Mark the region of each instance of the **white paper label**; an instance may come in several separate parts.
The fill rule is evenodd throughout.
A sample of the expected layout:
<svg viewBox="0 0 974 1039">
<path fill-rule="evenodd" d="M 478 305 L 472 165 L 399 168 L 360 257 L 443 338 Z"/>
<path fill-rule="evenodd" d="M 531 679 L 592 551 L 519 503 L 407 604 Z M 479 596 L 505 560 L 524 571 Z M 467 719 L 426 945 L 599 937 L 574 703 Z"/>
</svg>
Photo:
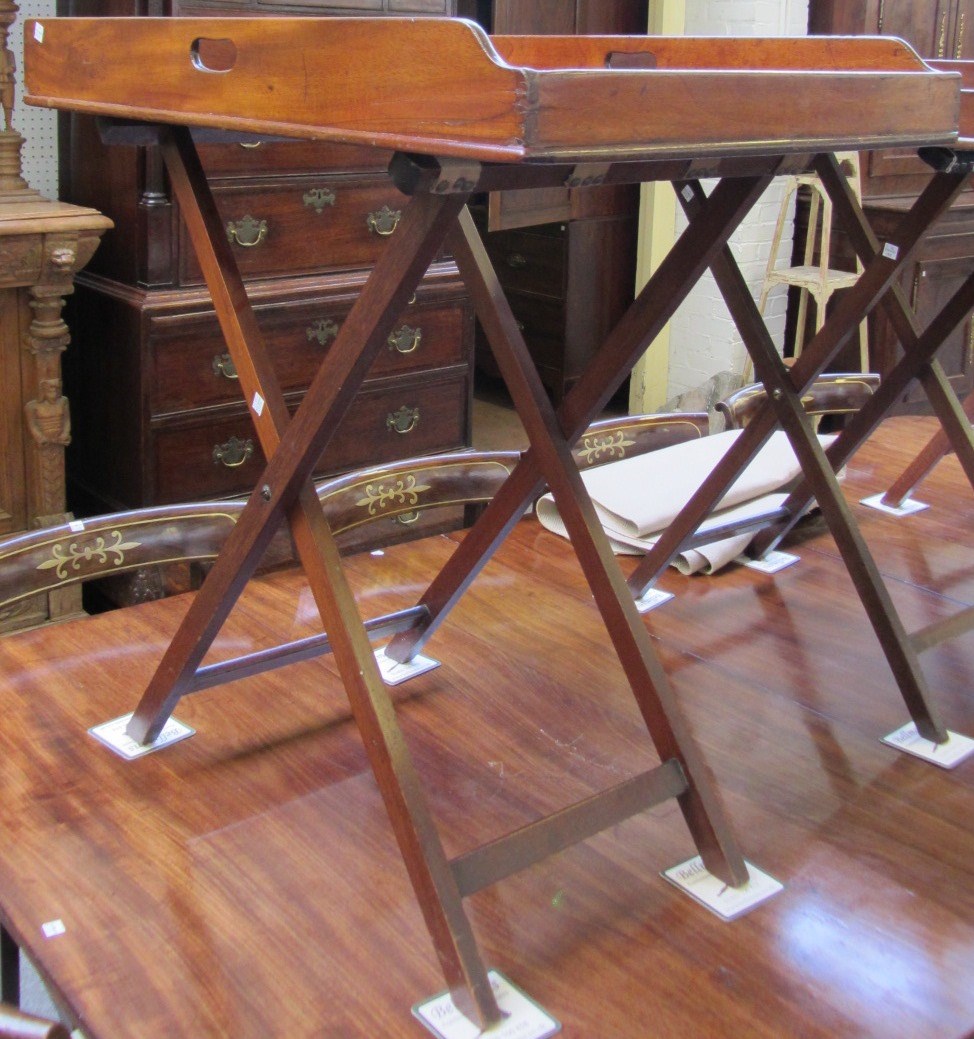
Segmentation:
<svg viewBox="0 0 974 1039">
<path fill-rule="evenodd" d="M 776 573 L 798 562 L 800 557 L 796 555 L 780 551 L 771 551 L 760 559 L 753 559 L 745 558 L 744 563 L 748 568 L 771 574 Z"/>
<path fill-rule="evenodd" d="M 44 36 L 44 27 L 42 23 L 38 22 L 34 24 L 34 36 L 36 41 L 43 44 Z"/>
<path fill-rule="evenodd" d="M 560 1023 L 548 1014 L 497 971 L 489 971 L 488 977 L 499 1008 L 504 1015 L 504 1019 L 485 1032 L 456 1009 L 448 991 L 413 1007 L 413 1014 L 439 1039 L 480 1039 L 485 1036 L 491 1039 L 547 1039 L 561 1031 Z"/>
<path fill-rule="evenodd" d="M 375 658 L 379 668 L 382 679 L 386 684 L 394 686 L 432 670 L 440 666 L 439 661 L 417 653 L 412 659 L 401 663 L 386 655 L 383 648 L 375 652 Z"/>
<path fill-rule="evenodd" d="M 914 722 L 910 722 L 881 740 L 888 745 L 946 769 L 952 769 L 974 753 L 974 739 L 948 731 L 945 743 L 938 744 L 926 739 L 920 735 Z"/>
<path fill-rule="evenodd" d="M 908 498 L 904 499 L 899 506 L 886 505 L 883 501 L 884 493 L 883 493 L 860 500 L 862 505 L 895 516 L 907 516 L 928 509 L 930 505 Z"/>
<path fill-rule="evenodd" d="M 646 613 L 660 606 L 674 598 L 674 594 L 659 589 L 651 588 L 642 596 L 634 601 L 637 609 L 640 614 Z"/>
<path fill-rule="evenodd" d="M 259 393 L 255 393 L 252 403 L 252 409 L 257 416 L 260 417 L 264 409 L 265 401 Z"/>
<path fill-rule="evenodd" d="M 72 532 L 77 533 L 83 532 L 85 528 L 84 522 L 80 520 L 74 520 L 69 523 L 69 528 Z"/>
<path fill-rule="evenodd" d="M 739 888 L 730 887 L 707 870 L 700 855 L 665 871 L 661 875 L 710 910 L 725 919 L 734 919 L 783 889 L 782 884 L 750 863 L 746 863 L 750 879 Z"/>
<path fill-rule="evenodd" d="M 898 247 L 892 243 L 889 242 L 884 245 L 882 253 L 883 257 L 892 261 L 896 261 L 898 257 L 899 251 Z"/>
<path fill-rule="evenodd" d="M 137 758 L 187 738 L 195 734 L 195 730 L 173 718 L 169 719 L 159 736 L 149 744 L 140 744 L 126 734 L 126 729 L 133 713 L 129 713 L 120 717 L 93 727 L 87 732 L 121 756 L 130 759 Z"/>
<path fill-rule="evenodd" d="M 57 919 L 43 923 L 41 927 L 43 935 L 47 938 L 52 938 L 66 933 L 66 927 L 61 919 Z"/>
</svg>

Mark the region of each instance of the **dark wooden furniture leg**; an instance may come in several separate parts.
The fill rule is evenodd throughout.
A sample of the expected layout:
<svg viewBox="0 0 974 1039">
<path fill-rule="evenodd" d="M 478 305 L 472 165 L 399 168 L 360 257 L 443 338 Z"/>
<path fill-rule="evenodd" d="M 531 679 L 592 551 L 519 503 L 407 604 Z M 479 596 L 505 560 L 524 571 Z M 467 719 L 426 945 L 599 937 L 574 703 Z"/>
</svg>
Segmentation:
<svg viewBox="0 0 974 1039">
<path fill-rule="evenodd" d="M 834 478 L 834 457 L 823 454 L 805 417 L 800 398 L 856 328 L 856 321 L 891 290 L 893 278 L 916 246 L 925 228 L 949 205 L 964 184 L 964 173 L 946 179 L 940 178 L 905 218 L 895 247 L 881 251 L 875 246 L 863 257 L 867 269 L 789 373 L 780 362 L 728 249 L 715 260 L 713 271 L 769 396 L 767 403 L 667 532 L 630 578 L 630 589 L 637 595 L 642 594 L 685 543 L 692 541 L 701 522 L 769 436 L 777 420 L 787 433 L 805 474 L 800 491 L 791 495 L 783 508 L 789 519 L 776 530 L 792 525 L 813 496 L 821 507 L 920 734 L 936 742 L 943 742 L 948 735 L 934 708 L 911 640 L 899 619 L 881 577 Z M 831 156 L 820 156 L 816 162 L 827 188 L 841 180 Z M 887 397 L 884 393 L 864 407 L 882 417 L 880 401 Z M 851 197 L 843 187 L 847 216 L 857 217 Z M 687 209 L 695 208 L 687 195 L 680 195 Z"/>
<path fill-rule="evenodd" d="M 714 190 L 700 218 L 690 223 L 609 337 L 598 356 L 564 400 L 557 414 L 558 425 L 566 441 L 573 444 L 600 412 L 626 374 L 672 316 L 676 309 L 770 182 L 769 176 L 723 180 Z M 531 449 L 421 599 L 428 617 L 411 630 L 395 636 L 386 653 L 403 662 L 418 653 L 536 495 L 540 494 L 545 484 Z"/>
<path fill-rule="evenodd" d="M 690 783 L 678 799 L 694 839 L 708 869 L 735 887 L 746 882 L 748 873 L 673 694 L 631 597 L 571 455 L 572 444 L 564 437 L 505 296 L 468 212 L 461 217 L 462 234 L 451 237 L 452 250 L 504 378 L 531 443 L 532 455 L 556 498 L 574 548 L 662 761 L 677 760 Z"/>
<path fill-rule="evenodd" d="M 20 982 L 19 949 L 13 938 L 4 926 L 0 923 L 0 1002 L 4 1002 L 14 1006 L 19 1006 L 20 1000 Z"/>
<path fill-rule="evenodd" d="M 933 469 L 952 449 L 949 436 L 942 427 L 930 439 L 903 472 L 884 494 L 881 499 L 882 504 L 898 509 Z M 974 421 L 974 394 L 970 394 L 961 405 L 968 421 Z"/>
<path fill-rule="evenodd" d="M 289 422 L 284 402 L 221 226 L 188 130 L 176 129 L 163 133 L 162 151 L 269 463 L 265 474 L 182 624 L 130 722 L 130 734 L 141 741 L 154 739 L 193 677 L 202 658 L 285 514 L 343 679 L 350 703 L 443 971 L 458 1008 L 484 1025 L 499 1019 L 499 1011 L 456 884 L 399 729 L 352 594 L 345 581 L 338 551 L 311 483 L 312 467 L 423 273 L 435 255 L 465 198 L 421 196 L 406 211 L 394 241 L 376 268 L 379 274 L 363 292 L 307 395 L 309 418 Z"/>
</svg>

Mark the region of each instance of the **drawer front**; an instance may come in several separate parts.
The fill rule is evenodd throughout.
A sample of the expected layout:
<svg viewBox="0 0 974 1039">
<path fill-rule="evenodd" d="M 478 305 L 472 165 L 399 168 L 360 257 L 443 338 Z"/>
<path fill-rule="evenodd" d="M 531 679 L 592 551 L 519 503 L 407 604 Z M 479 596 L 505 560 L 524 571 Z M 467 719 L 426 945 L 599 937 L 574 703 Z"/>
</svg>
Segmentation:
<svg viewBox="0 0 974 1039">
<path fill-rule="evenodd" d="M 386 241 L 393 235 L 408 199 L 396 190 L 384 175 L 379 177 L 329 177 L 293 179 L 285 183 L 269 183 L 259 186 L 220 185 L 214 191 L 217 205 L 241 273 L 246 278 L 319 273 L 331 270 L 367 268 L 375 263 Z M 201 284 L 201 272 L 185 228 L 180 229 L 180 278 L 183 284 Z"/>
<path fill-rule="evenodd" d="M 239 401 L 242 391 L 214 314 L 210 313 L 153 318 L 150 322 L 150 410 L 154 417 Z M 350 305 L 323 300 L 317 302 L 255 308 L 283 392 L 304 392 L 338 333 Z M 467 306 L 458 303 L 430 303 L 413 304 L 404 312 L 371 370 L 370 377 L 401 374 L 468 363 L 470 318 Z"/>
<path fill-rule="evenodd" d="M 329 171 L 342 172 L 356 170 L 386 172 L 391 156 L 390 151 L 356 146 L 307 141 L 252 141 L 247 143 L 205 144 L 199 146 L 199 153 L 206 172 L 211 177 L 256 177 L 269 174 L 287 174 L 306 175 L 311 171 Z"/>
<path fill-rule="evenodd" d="M 488 234 L 486 238 L 487 250 L 499 279 L 505 288 L 559 298 L 564 295 L 565 273 L 565 244 L 562 236 L 512 231 Z"/>
<path fill-rule="evenodd" d="M 456 449 L 464 445 L 468 426 L 468 381 L 466 375 L 434 381 L 396 384 L 363 390 L 356 398 L 318 468 L 319 475 L 378 464 L 409 456 Z M 241 409 L 239 414 L 218 420 L 156 429 L 151 439 L 157 504 L 249 493 L 264 469 L 264 459 L 248 415 Z"/>
</svg>

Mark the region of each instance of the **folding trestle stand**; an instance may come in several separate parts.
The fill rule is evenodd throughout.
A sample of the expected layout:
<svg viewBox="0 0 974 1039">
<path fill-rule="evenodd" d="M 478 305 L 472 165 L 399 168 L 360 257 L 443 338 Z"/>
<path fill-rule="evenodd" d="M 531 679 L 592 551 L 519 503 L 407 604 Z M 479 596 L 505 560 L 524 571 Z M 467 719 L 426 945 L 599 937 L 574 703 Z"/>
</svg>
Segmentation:
<svg viewBox="0 0 974 1039">
<path fill-rule="evenodd" d="M 883 416 L 899 385 L 920 376 L 937 407 L 953 397 L 931 359 L 941 328 L 974 294 L 970 288 L 935 328 L 919 336 L 892 281 L 924 232 L 963 187 L 967 167 L 940 172 L 905 220 L 898 241 L 879 250 L 830 155 L 616 163 L 598 168 L 597 184 L 672 180 L 690 219 L 689 225 L 557 412 L 552 409 L 465 204 L 474 192 L 558 185 L 579 177 L 579 167 L 555 164 L 523 167 L 396 155 L 390 169 L 399 189 L 412 196 L 395 237 L 377 264 L 293 420 L 287 410 L 188 130 L 167 126 L 129 132 L 158 141 L 269 464 L 224 548 L 181 625 L 129 723 L 128 735 L 144 745 L 157 738 L 183 694 L 329 650 L 333 652 L 408 871 L 456 1007 L 485 1026 L 501 1015 L 462 902 L 463 897 L 666 799 L 676 798 L 706 869 L 732 888 L 746 884 L 749 872 L 633 601 L 648 588 L 771 433 L 776 418 L 789 436 L 807 477 L 777 518 L 780 537 L 813 495 L 823 510 L 920 732 L 937 743 L 948 737 L 928 697 L 916 658 L 835 480 L 834 471 Z M 369 634 L 393 635 L 385 653 L 403 663 L 417 654 L 535 497 L 549 485 L 662 765 L 510 834 L 448 861 L 375 661 Z M 531 443 L 512 474 L 414 608 L 363 624 L 311 480 L 313 468 L 427 267 L 444 245 L 455 258 Z M 626 585 L 571 457 L 571 449 L 707 267 L 711 266 L 770 396 L 767 404 Z M 782 365 L 728 250 L 729 237 L 775 176 L 813 165 L 830 191 L 867 269 L 789 373 Z M 287 520 L 327 634 L 260 655 L 201 668 L 201 661 L 276 530 Z M 907 341 L 906 356 L 887 383 L 825 456 L 807 421 L 800 397 L 881 298 Z M 705 175 L 720 178 L 708 198 L 699 183 Z"/>
<path fill-rule="evenodd" d="M 974 275 L 967 280 L 922 333 L 895 278 L 912 256 L 925 233 L 965 187 L 974 166 L 974 153 L 925 148 L 920 153 L 936 171 L 929 185 L 903 218 L 895 236 L 885 243 L 878 243 L 833 155 L 818 155 L 814 165 L 834 204 L 839 226 L 846 232 L 865 269 L 856 285 L 846 291 L 823 327 L 790 369 L 781 362 L 729 249 L 723 249 L 711 268 L 769 397 L 725 457 L 628 580 L 635 597 L 643 595 L 679 550 L 700 540 L 722 536 L 721 531 L 696 534 L 702 522 L 770 435 L 777 421 L 788 436 L 804 473 L 755 541 L 754 550 L 759 557 L 775 548 L 814 500 L 819 505 L 886 656 L 919 736 L 937 745 L 950 739 L 932 700 L 918 660 L 918 652 L 962 629 L 957 618 L 912 635 L 906 633 L 876 566 L 834 476 L 879 424 L 913 379 L 918 379 L 943 427 L 943 437 L 953 448 L 974 487 L 974 441 L 971 425 L 935 357 L 936 349 L 974 307 Z M 827 451 L 823 451 L 802 407 L 801 396 L 854 334 L 861 320 L 877 305 L 883 306 L 901 341 L 904 355 L 863 408 L 855 414 Z M 698 188 L 679 194 L 689 216 L 700 213 L 703 202 Z M 968 627 L 974 610 L 963 611 Z"/>
<path fill-rule="evenodd" d="M 548 400 L 465 205 L 473 192 L 566 183 L 579 168 L 553 165 L 522 167 L 395 157 L 391 169 L 395 182 L 413 198 L 293 419 L 289 417 L 188 130 L 174 127 L 126 130 L 116 127 L 116 139 L 157 140 L 206 280 L 268 463 L 220 557 L 190 607 L 129 723 L 128 736 L 144 745 L 156 740 L 181 696 L 208 686 L 325 651 L 333 652 L 376 779 L 454 1002 L 470 1018 L 485 1024 L 499 1020 L 500 1012 L 461 900 L 465 896 L 666 799 L 676 798 L 707 870 L 733 889 L 748 883 L 748 871 L 705 767 L 697 751 L 571 457 L 571 446 L 606 402 L 774 176 L 808 165 L 808 157 L 619 164 L 600 170 L 599 183 L 681 178 L 685 170 L 724 177 L 556 415 Z M 414 656 L 523 512 L 526 505 L 547 483 L 554 493 L 584 572 L 662 764 L 482 847 L 448 861 L 375 661 L 369 632 L 398 633 L 386 651 L 400 661 Z M 530 440 L 530 449 L 415 609 L 363 624 L 311 481 L 316 462 L 426 269 L 444 245 L 457 260 Z M 327 634 L 262 655 L 200 668 L 202 659 L 279 525 L 287 520 Z"/>
</svg>

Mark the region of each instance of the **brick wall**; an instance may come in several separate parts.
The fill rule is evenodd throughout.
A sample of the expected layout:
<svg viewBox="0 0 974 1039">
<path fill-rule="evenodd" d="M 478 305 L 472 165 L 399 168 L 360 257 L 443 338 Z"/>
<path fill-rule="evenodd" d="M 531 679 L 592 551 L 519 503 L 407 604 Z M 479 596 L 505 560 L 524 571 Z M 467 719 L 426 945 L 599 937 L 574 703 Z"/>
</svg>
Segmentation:
<svg viewBox="0 0 974 1039">
<path fill-rule="evenodd" d="M 670 336 L 669 397 L 699 386 L 721 371 L 742 372 L 745 357 L 744 346 L 709 273 L 693 291 L 673 319 Z M 808 0 L 686 0 L 686 35 L 717 35 L 756 36 L 806 35 Z M 732 238 L 732 250 L 756 299 L 761 289 L 782 194 L 781 184 L 775 182 Z M 782 286 L 771 295 L 766 311 L 769 329 L 780 350 L 783 341 L 786 304 L 785 290 Z M 790 263 L 791 225 L 789 220 L 778 259 L 779 265 Z M 678 230 L 684 225 L 680 214 Z"/>
</svg>

